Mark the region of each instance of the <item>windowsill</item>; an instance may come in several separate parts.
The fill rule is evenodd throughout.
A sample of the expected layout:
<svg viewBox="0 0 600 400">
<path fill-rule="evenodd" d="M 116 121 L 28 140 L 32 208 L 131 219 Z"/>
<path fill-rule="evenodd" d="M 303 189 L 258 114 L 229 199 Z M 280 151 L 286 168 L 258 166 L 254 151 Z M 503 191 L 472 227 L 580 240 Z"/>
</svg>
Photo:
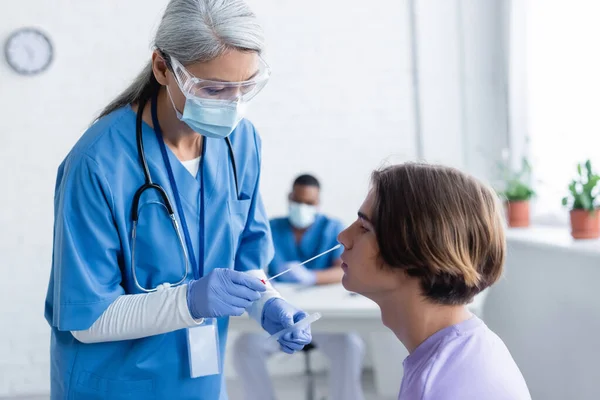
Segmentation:
<svg viewBox="0 0 600 400">
<path fill-rule="evenodd" d="M 589 255 L 600 256 L 600 239 L 592 239 L 576 240 L 571 237 L 569 227 L 556 227 L 550 226 L 537 225 L 527 228 L 507 228 L 507 242 L 510 250 L 511 243 L 524 244 L 544 250 L 554 250 L 572 252 Z"/>
</svg>

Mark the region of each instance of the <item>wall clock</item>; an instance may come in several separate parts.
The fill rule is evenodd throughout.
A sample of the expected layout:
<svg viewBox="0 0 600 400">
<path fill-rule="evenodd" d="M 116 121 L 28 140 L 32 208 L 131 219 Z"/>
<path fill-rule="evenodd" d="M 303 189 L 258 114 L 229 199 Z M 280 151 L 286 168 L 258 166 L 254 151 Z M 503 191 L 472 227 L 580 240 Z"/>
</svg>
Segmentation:
<svg viewBox="0 0 600 400">
<path fill-rule="evenodd" d="M 5 56 L 8 63 L 11 68 L 18 73 L 24 75 L 32 75 L 40 73 L 47 69 L 51 63 L 53 58 L 53 48 L 52 44 L 46 35 L 36 28 L 22 28 L 12 33 L 7 40 L 5 44 Z"/>
</svg>

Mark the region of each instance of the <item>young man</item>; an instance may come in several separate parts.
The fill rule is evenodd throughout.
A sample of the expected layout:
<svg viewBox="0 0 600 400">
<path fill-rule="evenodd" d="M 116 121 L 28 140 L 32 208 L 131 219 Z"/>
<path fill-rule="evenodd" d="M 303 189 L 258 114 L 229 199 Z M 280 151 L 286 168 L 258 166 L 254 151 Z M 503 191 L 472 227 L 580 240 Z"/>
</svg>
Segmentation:
<svg viewBox="0 0 600 400">
<path fill-rule="evenodd" d="M 337 245 L 337 236 L 343 229 L 342 223 L 317 212 L 320 201 L 320 183 L 313 175 L 301 175 L 294 181 L 289 198 L 289 216 L 281 218 L 277 218 L 270 221 L 275 251 L 275 255 L 269 266 L 269 275 L 274 275 L 295 265 L 294 269 L 276 279 L 276 281 L 304 285 L 317 285 L 341 282 L 343 274 L 341 267 L 340 251 L 334 251 L 302 266 L 296 265 Z M 326 334 L 312 333 L 313 343 L 330 359 L 330 399 L 335 400 L 363 400 L 361 378 L 364 344 L 357 334 Z M 271 347 L 265 341 L 263 336 L 255 334 L 242 334 L 235 344 L 234 357 L 235 368 L 243 383 L 246 400 L 266 400 L 275 399 L 274 391 L 267 372 L 266 365 L 267 358 L 278 350 L 275 346 Z"/>
<path fill-rule="evenodd" d="M 357 220 L 338 236 L 345 249 L 343 253 L 344 287 L 371 299 L 380 306 L 383 323 L 394 332 L 410 354 L 404 361 L 404 373 L 399 396 L 399 400 L 531 400 L 525 380 L 503 341 L 478 318 L 469 312 L 467 306 L 477 294 L 497 281 L 502 273 L 506 250 L 502 208 L 494 192 L 476 179 L 453 168 L 425 164 L 408 163 L 391 166 L 373 173 L 371 190 L 359 211 Z"/>
</svg>

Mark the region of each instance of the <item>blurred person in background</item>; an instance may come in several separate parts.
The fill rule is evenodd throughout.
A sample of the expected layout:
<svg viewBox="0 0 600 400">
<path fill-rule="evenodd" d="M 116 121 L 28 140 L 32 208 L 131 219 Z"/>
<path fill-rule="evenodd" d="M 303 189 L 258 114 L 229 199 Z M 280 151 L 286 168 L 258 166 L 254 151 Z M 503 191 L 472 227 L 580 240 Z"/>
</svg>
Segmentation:
<svg viewBox="0 0 600 400">
<path fill-rule="evenodd" d="M 268 274 L 272 276 L 293 267 L 290 271 L 275 279 L 278 282 L 308 286 L 340 283 L 343 275 L 340 256 L 341 248 L 303 265 L 299 264 L 337 245 L 337 235 L 344 229 L 341 222 L 319 212 L 321 184 L 313 175 L 303 174 L 295 179 L 288 197 L 289 205 L 289 214 L 285 217 L 272 219 L 270 223 L 275 250 L 275 255 L 268 268 Z M 364 347 L 362 339 L 356 333 L 312 333 L 313 341 L 316 348 L 322 351 L 330 361 L 330 392 L 332 400 L 364 400 L 361 381 Z M 269 345 L 260 334 L 244 333 L 236 340 L 234 355 L 235 368 L 244 386 L 246 400 L 256 400 L 275 399 L 273 387 L 269 377 L 266 364 L 269 357 L 276 352 L 277 348 Z"/>
</svg>

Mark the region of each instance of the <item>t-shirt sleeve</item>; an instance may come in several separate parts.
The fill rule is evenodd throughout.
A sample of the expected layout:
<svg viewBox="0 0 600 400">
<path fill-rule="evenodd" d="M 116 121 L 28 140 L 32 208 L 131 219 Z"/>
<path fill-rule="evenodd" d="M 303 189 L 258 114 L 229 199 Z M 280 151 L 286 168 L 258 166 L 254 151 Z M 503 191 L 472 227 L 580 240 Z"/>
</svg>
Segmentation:
<svg viewBox="0 0 600 400">
<path fill-rule="evenodd" d="M 66 167 L 57 185 L 55 197 L 55 214 L 52 267 L 53 291 L 52 325 L 63 331 L 84 330 L 89 328 L 118 296 L 125 294 L 121 284 L 122 277 L 119 265 L 121 246 L 117 228 L 112 214 L 113 206 L 112 194 L 108 184 L 97 163 L 89 157 L 85 157 Z"/>
</svg>

